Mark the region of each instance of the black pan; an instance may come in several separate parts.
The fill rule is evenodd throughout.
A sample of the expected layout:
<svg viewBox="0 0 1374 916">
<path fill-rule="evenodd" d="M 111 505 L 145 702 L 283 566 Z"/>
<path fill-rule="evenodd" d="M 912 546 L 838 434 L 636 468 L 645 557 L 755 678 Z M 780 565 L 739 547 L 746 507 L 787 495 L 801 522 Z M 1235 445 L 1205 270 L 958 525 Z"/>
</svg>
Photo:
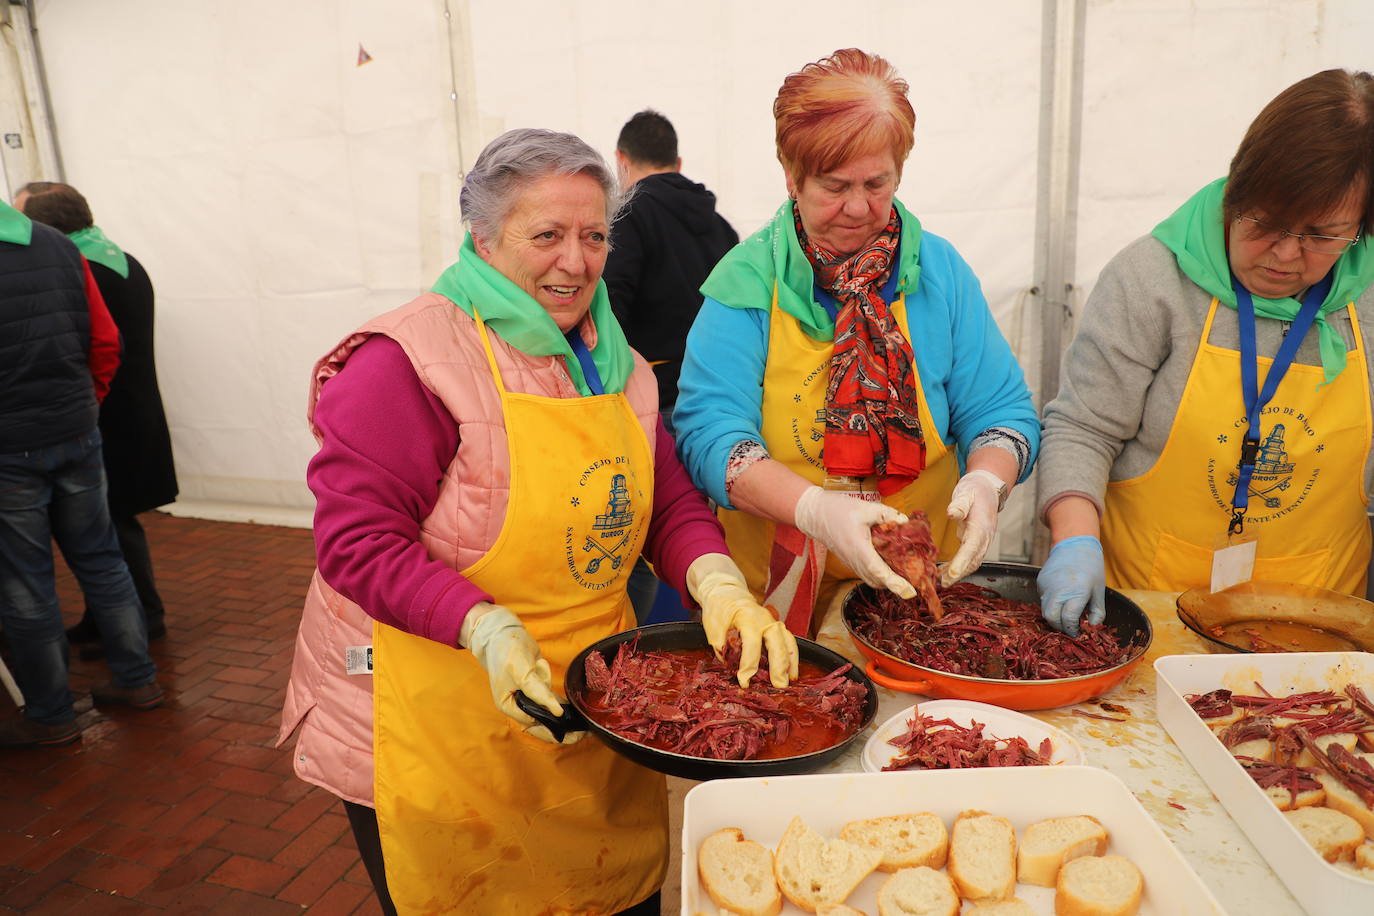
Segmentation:
<svg viewBox="0 0 1374 916">
<path fill-rule="evenodd" d="M 645 767 L 669 775 L 698 780 L 721 778 L 789 775 L 813 771 L 839 756 L 871 723 L 877 712 L 878 700 L 874 684 L 859 667 L 851 665 L 845 676 L 864 685 L 868 691 L 861 723 L 852 736 L 829 748 L 800 756 L 761 760 L 718 760 L 689 756 L 646 746 L 617 735 L 586 716 L 585 660 L 590 653 L 599 651 L 610 665 L 620 645 L 638 637 L 640 650 L 665 651 L 710 648 L 701 624 L 681 622 L 651 625 L 629 630 L 601 640 L 583 650 L 570 664 L 565 679 L 566 702 L 563 715 L 557 718 L 518 692 L 514 698 L 522 710 L 548 728 L 558 738 L 571 731 L 589 731 L 616 752 Z M 798 638 L 799 660 L 816 664 L 828 672 L 850 663 L 843 656 L 812 641 Z"/>
</svg>

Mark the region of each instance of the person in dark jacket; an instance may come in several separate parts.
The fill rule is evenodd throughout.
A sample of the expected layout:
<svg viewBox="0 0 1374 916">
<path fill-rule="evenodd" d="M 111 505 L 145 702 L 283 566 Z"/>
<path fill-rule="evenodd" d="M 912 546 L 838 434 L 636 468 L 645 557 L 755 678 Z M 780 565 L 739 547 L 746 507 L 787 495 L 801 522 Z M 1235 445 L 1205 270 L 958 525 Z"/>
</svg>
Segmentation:
<svg viewBox="0 0 1374 916">
<path fill-rule="evenodd" d="M 15 202 L 28 217 L 65 233 L 84 255 L 123 341 L 122 360 L 99 412 L 110 512 L 122 552 L 137 590 L 150 641 L 166 635 L 164 604 L 156 587 L 146 535 L 136 515 L 174 501 L 178 492 L 170 436 L 158 384 L 154 355 L 154 291 L 147 274 L 137 259 L 120 249 L 95 225 L 88 202 L 77 189 L 61 182 L 33 182 L 20 189 Z M 89 610 L 68 633 L 70 642 L 84 644 L 82 658 L 99 655 L 99 635 Z"/>
<path fill-rule="evenodd" d="M 652 364 L 658 384 L 660 413 L 670 433 L 685 340 L 703 300 L 699 288 L 719 259 L 738 242 L 738 234 L 715 209 L 716 195 L 682 175 L 676 132 L 666 117 L 650 109 L 635 114 L 622 128 L 617 141 L 616 158 L 622 189 L 634 188 L 629 205 L 611 228 L 611 250 L 603 273 L 613 309 L 631 346 Z M 628 590 L 640 624 L 648 620 L 656 599 L 658 581 L 642 558 L 631 574 Z"/>
<path fill-rule="evenodd" d="M 604 273 L 613 309 L 632 347 L 653 365 L 660 388 L 660 408 L 671 431 L 670 413 L 676 401 L 678 377 L 687 334 L 703 301 L 699 288 L 720 258 L 738 242 L 738 234 L 716 210 L 716 197 L 710 190 L 682 175 L 675 129 L 665 116 L 647 109 L 633 116 L 622 128 L 617 143 L 616 157 L 622 188 L 634 190 L 626 211 L 611 228 L 612 248 Z"/>
<path fill-rule="evenodd" d="M 0 201 L 0 622 L 25 704 L 19 715 L 0 722 L 0 748 L 66 744 L 80 737 L 67 676 L 67 647 L 56 589 L 51 542 L 55 539 L 80 585 L 99 630 L 113 680 L 92 690 L 94 701 L 152 709 L 162 698 L 135 589 L 121 555 L 106 501 L 97 410 L 118 364 L 118 334 L 90 271 L 77 248 L 57 231 L 34 221 Z"/>
</svg>

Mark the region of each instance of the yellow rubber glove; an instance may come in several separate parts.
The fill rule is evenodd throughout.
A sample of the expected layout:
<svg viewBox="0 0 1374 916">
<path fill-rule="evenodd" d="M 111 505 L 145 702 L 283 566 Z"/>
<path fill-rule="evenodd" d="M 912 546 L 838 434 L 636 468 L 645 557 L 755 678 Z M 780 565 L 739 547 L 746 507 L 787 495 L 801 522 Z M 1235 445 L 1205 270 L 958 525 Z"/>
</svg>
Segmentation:
<svg viewBox="0 0 1374 916">
<path fill-rule="evenodd" d="M 753 599 L 738 568 L 731 558 L 723 554 L 714 553 L 700 556 L 687 568 L 686 583 L 689 591 L 702 607 L 702 622 L 709 642 L 720 659 L 729 632 L 732 628 L 739 632 L 742 650 L 737 676 L 740 687 L 746 686 L 758 669 L 763 648 L 767 646 L 770 682 L 776 687 L 784 687 L 799 674 L 799 656 L 795 638 L 782 622 Z"/>
<path fill-rule="evenodd" d="M 548 729 L 520 710 L 513 699 L 517 689 L 555 716 L 563 715 L 563 707 L 553 690 L 550 666 L 542 656 L 537 644 L 516 615 L 502 606 L 479 601 L 469 611 L 463 623 L 459 643 L 469 649 L 488 674 L 493 698 L 500 711 L 520 724 L 528 734 L 552 744 L 560 743 Z M 586 731 L 573 731 L 565 735 L 562 744 L 572 744 L 586 736 Z"/>
</svg>

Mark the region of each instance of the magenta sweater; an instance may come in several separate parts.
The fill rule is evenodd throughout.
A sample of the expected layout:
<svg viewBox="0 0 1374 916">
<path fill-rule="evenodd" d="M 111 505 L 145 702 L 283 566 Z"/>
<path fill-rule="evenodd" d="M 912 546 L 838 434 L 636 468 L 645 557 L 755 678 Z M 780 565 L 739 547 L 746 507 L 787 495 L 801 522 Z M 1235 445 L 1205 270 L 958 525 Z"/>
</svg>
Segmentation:
<svg viewBox="0 0 1374 916">
<path fill-rule="evenodd" d="M 324 581 L 376 619 L 410 633 L 455 646 L 466 611 L 477 601 L 501 602 L 501 595 L 487 593 L 447 565 L 431 560 L 419 540 L 420 524 L 436 504 L 440 482 L 459 444 L 460 428 L 437 396 L 423 386 L 400 345 L 384 336 L 374 336 L 357 348 L 343 369 L 323 386 L 313 418 L 324 440 L 307 471 L 307 482 L 317 499 L 314 528 L 318 569 Z M 643 552 L 661 577 L 686 597 L 685 576 L 689 564 L 704 553 L 727 553 L 722 529 L 676 456 L 674 442 L 660 420 L 657 430 L 653 511 Z"/>
</svg>

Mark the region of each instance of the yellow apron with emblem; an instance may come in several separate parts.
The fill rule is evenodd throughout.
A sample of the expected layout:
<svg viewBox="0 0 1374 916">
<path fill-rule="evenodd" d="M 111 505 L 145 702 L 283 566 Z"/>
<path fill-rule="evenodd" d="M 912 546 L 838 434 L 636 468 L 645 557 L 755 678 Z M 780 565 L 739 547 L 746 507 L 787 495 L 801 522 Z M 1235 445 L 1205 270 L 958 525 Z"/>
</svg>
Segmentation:
<svg viewBox="0 0 1374 916">
<path fill-rule="evenodd" d="M 762 435 L 770 456 L 815 485 L 822 485 L 827 477 L 822 458 L 825 398 L 834 341 L 818 341 L 807 335 L 797 320 L 777 307 L 776 283 L 770 313 L 769 345 L 763 380 Z M 926 445 L 926 465 L 920 476 L 907 487 L 881 500 L 905 513 L 921 508 L 929 517 L 934 541 L 941 559 L 947 559 L 958 549 L 957 526 L 947 518 L 948 499 L 959 477 L 958 462 L 937 432 L 914 361 L 913 366 L 920 418 Z M 755 597 L 764 598 L 776 523 L 741 511 L 720 509 L 717 514 L 725 530 L 729 549 Z M 817 613 L 827 608 L 840 588 L 857 576 L 833 554 L 828 553 L 816 604 Z M 911 338 L 903 293 L 889 307 L 907 341 Z"/>
<path fill-rule="evenodd" d="M 1354 340 L 1344 372 L 1326 386 L 1322 367 L 1292 364 L 1261 416 L 1261 448 L 1251 486 L 1244 532 L 1258 535 L 1254 580 L 1309 584 L 1363 596 L 1371 542 L 1362 474 L 1372 438 L 1366 360 L 1353 302 L 1347 306 Z M 1102 528 L 1107 584 L 1115 588 L 1178 591 L 1210 584 L 1214 539 L 1228 530 L 1241 441 L 1248 430 L 1240 383 L 1240 353 L 1207 343 L 1219 301 L 1213 298 L 1195 359 L 1165 446 L 1153 467 L 1142 476 L 1108 484 Z M 1263 381 L 1273 359 L 1260 358 L 1258 377 Z"/>
<path fill-rule="evenodd" d="M 660 888 L 667 869 L 668 817 L 665 778 L 614 753 L 592 736 L 566 748 L 532 738 L 494 705 L 487 675 L 471 653 L 374 623 L 374 727 L 376 804 L 389 889 L 401 914 L 612 914 L 642 901 Z M 520 618 L 550 664 L 556 693 L 561 693 L 567 666 L 583 647 L 635 624 L 625 584 L 643 544 L 652 509 L 654 461 L 646 436 L 623 393 L 565 399 L 506 392 L 484 323 L 476 317 L 502 404 L 510 455 L 509 501 L 502 530 L 489 552 L 462 573 Z"/>
</svg>

